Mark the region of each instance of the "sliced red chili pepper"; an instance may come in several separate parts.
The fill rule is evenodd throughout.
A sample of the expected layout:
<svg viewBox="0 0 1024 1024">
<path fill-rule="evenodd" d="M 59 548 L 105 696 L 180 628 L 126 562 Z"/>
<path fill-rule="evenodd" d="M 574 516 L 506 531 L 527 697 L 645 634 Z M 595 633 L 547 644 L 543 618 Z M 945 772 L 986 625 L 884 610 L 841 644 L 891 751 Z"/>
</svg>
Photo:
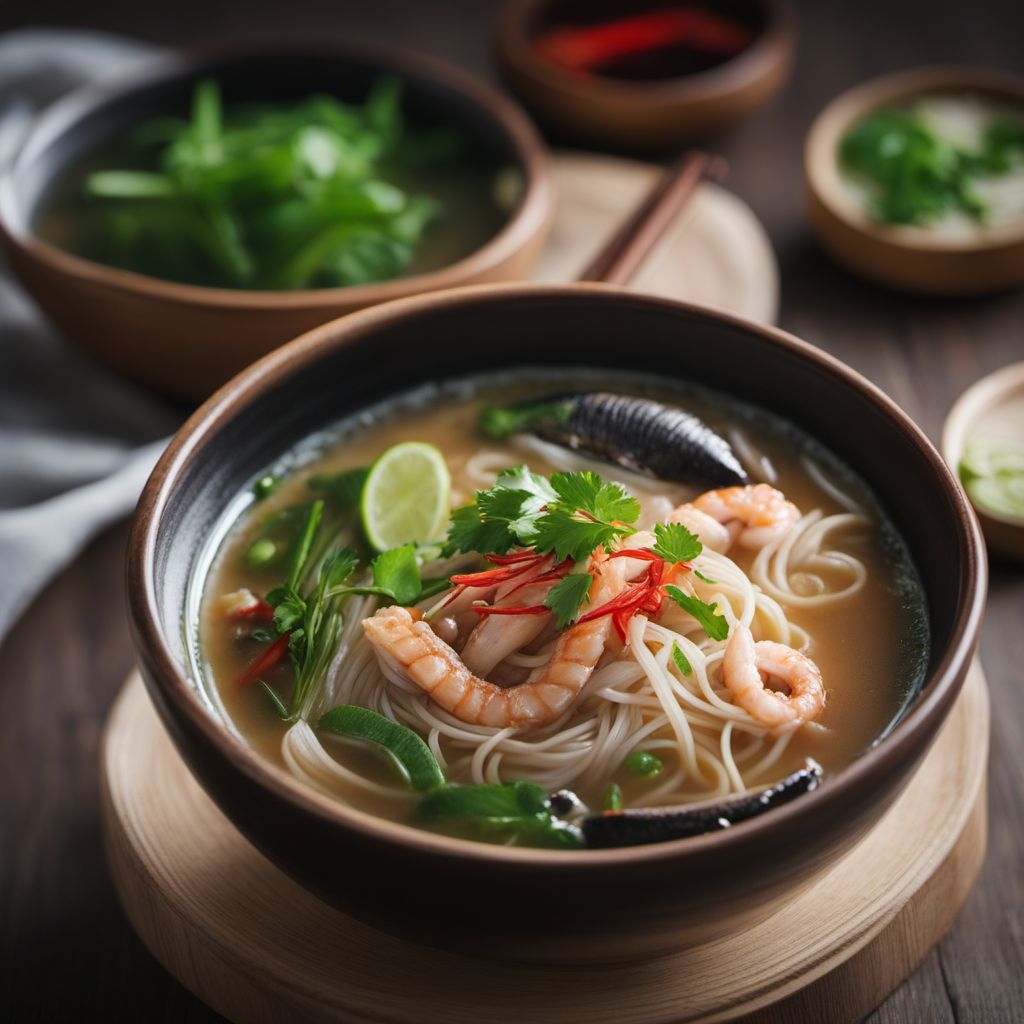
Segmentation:
<svg viewBox="0 0 1024 1024">
<path fill-rule="evenodd" d="M 621 549 L 614 552 L 608 556 L 610 559 L 626 557 L 654 562 L 663 560 L 660 556 L 647 549 Z"/>
<path fill-rule="evenodd" d="M 264 650 L 236 679 L 236 684 L 241 686 L 251 682 L 272 670 L 280 662 L 287 652 L 289 634 L 285 633 Z"/>
</svg>

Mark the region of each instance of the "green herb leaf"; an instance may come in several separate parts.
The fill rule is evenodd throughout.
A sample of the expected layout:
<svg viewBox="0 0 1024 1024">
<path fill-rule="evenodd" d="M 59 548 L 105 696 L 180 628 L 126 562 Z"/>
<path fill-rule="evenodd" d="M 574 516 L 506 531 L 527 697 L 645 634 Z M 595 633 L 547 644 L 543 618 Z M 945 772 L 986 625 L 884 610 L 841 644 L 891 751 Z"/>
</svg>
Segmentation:
<svg viewBox="0 0 1024 1024">
<path fill-rule="evenodd" d="M 716 606 L 705 602 L 694 596 L 685 593 L 675 586 L 670 585 L 665 588 L 665 593 L 684 610 L 695 618 L 711 639 L 719 641 L 727 638 L 729 630 L 727 619 L 716 611 Z"/>
<path fill-rule="evenodd" d="M 387 591 L 396 603 L 402 605 L 410 605 L 419 599 L 422 589 L 421 577 L 415 544 L 410 543 L 383 552 L 375 558 L 371 564 L 371 569 L 375 586 Z"/>
<path fill-rule="evenodd" d="M 280 719 L 285 720 L 289 719 L 289 712 L 287 707 L 273 688 L 263 679 L 258 679 L 257 682 L 263 692 L 269 701 L 274 712 Z"/>
<path fill-rule="evenodd" d="M 640 514 L 640 502 L 617 483 L 604 481 L 598 474 L 591 472 L 571 473 L 561 472 L 551 475 L 551 485 L 564 505 L 584 512 L 603 522 L 610 523 L 617 520 L 632 524 Z"/>
<path fill-rule="evenodd" d="M 511 531 L 507 523 L 502 521 L 486 522 L 482 519 L 475 502 L 454 510 L 451 516 L 444 552 L 447 557 L 457 552 L 505 553 L 518 543 L 518 539 Z"/>
<path fill-rule="evenodd" d="M 578 848 L 583 844 L 579 830 L 553 815 L 546 793 L 535 783 L 518 781 L 504 784 L 447 785 L 432 792 L 422 802 L 419 809 L 420 816 L 426 820 L 462 826 L 477 834 L 523 839 L 532 845 L 540 845 L 558 848 Z"/>
<path fill-rule="evenodd" d="M 692 570 L 696 576 L 701 580 L 707 584 L 712 585 L 716 585 L 716 581 L 709 578 L 697 569 Z"/>
<path fill-rule="evenodd" d="M 445 778 L 434 756 L 425 742 L 410 729 L 366 708 L 350 705 L 342 705 L 329 711 L 320 718 L 319 726 L 336 734 L 374 744 L 386 753 L 412 788 L 418 790 L 430 790 L 445 784 Z"/>
<path fill-rule="evenodd" d="M 669 563 L 692 562 L 702 551 L 702 545 L 698 537 L 681 524 L 673 523 L 657 523 L 654 528 L 656 541 L 651 550 Z"/>
<path fill-rule="evenodd" d="M 651 778 L 660 774 L 664 768 L 662 760 L 650 752 L 641 750 L 633 750 L 626 758 L 624 763 L 628 769 L 637 775 L 646 778 Z"/>
<path fill-rule="evenodd" d="M 513 434 L 534 431 L 548 424 L 564 424 L 571 417 L 572 403 L 565 401 L 556 401 L 516 406 L 490 406 L 483 409 L 479 417 L 478 426 L 486 436 L 496 439 L 501 439 Z"/>
<path fill-rule="evenodd" d="M 671 654 L 676 665 L 684 677 L 689 677 L 692 673 L 692 667 L 677 642 L 674 641 L 672 647 Z"/>
<path fill-rule="evenodd" d="M 558 629 L 562 630 L 575 621 L 588 594 L 594 577 L 586 573 L 573 573 L 560 580 L 550 589 L 545 598 L 544 605 L 554 612 Z"/>
<path fill-rule="evenodd" d="M 617 783 L 612 783 L 605 792 L 602 803 L 604 811 L 609 812 L 618 812 L 623 810 L 624 804 L 623 796 L 621 788 Z"/>
</svg>

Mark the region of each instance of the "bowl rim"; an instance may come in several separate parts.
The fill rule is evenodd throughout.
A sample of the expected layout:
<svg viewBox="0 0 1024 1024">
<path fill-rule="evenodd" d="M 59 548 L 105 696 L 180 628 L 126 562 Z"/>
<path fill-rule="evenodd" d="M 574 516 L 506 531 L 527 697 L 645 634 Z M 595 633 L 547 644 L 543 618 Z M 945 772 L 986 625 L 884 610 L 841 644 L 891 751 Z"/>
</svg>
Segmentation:
<svg viewBox="0 0 1024 1024">
<path fill-rule="evenodd" d="M 248 779 L 326 825 L 357 831 L 374 840 L 431 855 L 478 860 L 521 868 L 576 872 L 637 861 L 658 862 L 700 854 L 765 834 L 799 818 L 813 820 L 818 807 L 839 803 L 862 780 L 919 743 L 943 719 L 958 694 L 977 641 L 986 592 L 987 570 L 984 547 L 976 516 L 945 461 L 905 412 L 877 387 L 831 355 L 779 329 L 696 305 L 598 283 L 555 285 L 509 283 L 469 286 L 400 300 L 362 310 L 315 328 L 257 361 L 218 390 L 188 418 L 160 458 L 141 495 L 129 536 L 126 572 L 128 615 L 146 679 L 187 723 Z M 618 849 L 569 851 L 499 846 L 432 833 L 351 808 L 293 778 L 235 736 L 211 714 L 176 663 L 161 631 L 154 556 L 161 517 L 182 471 L 202 453 L 205 442 L 239 412 L 262 398 L 282 379 L 383 325 L 446 305 L 519 299 L 578 298 L 624 306 L 640 305 L 717 320 L 754 334 L 766 343 L 818 364 L 860 393 L 899 430 L 907 434 L 944 485 L 952 512 L 958 520 L 962 596 L 944 656 L 927 678 L 927 688 L 888 736 L 817 790 L 730 829 L 689 838 Z"/>
<path fill-rule="evenodd" d="M 533 14 L 551 0 L 507 0 L 500 14 L 497 29 L 498 50 L 503 60 L 518 72 L 535 80 L 545 87 L 588 103 L 616 103 L 638 109 L 651 106 L 673 107 L 686 103 L 700 103 L 740 91 L 774 72 L 777 67 L 790 60 L 796 31 L 796 19 L 790 0 L 761 0 L 767 19 L 763 31 L 740 53 L 709 69 L 674 78 L 650 80 L 612 79 L 597 75 L 583 79 L 576 79 L 536 54 L 527 29 Z"/>
<path fill-rule="evenodd" d="M 845 90 L 832 99 L 815 117 L 805 139 L 803 153 L 804 175 L 807 189 L 822 206 L 846 228 L 873 240 L 907 252 L 951 256 L 1004 250 L 1024 243 L 1024 216 L 990 229 L 979 239 L 951 239 L 938 236 L 924 226 L 876 224 L 847 197 L 842 181 L 836 151 L 842 132 L 859 116 L 892 102 L 906 102 L 927 93 L 974 92 L 1012 99 L 1024 112 L 1024 77 L 1005 70 L 962 64 L 936 64 L 895 71 L 870 78 Z"/>
<path fill-rule="evenodd" d="M 95 284 L 193 307 L 228 309 L 288 310 L 370 305 L 416 292 L 454 287 L 469 276 L 491 271 L 524 247 L 550 220 L 553 188 L 547 151 L 535 127 L 515 101 L 472 73 L 420 52 L 356 36 L 317 38 L 287 34 L 280 39 L 248 38 L 243 42 L 175 50 L 153 56 L 123 73 L 72 90 L 45 110 L 30 129 L 16 157 L 0 175 L 0 235 L 56 271 Z M 77 255 L 39 237 L 21 213 L 14 186 L 24 167 L 87 115 L 149 86 L 198 77 L 221 62 L 305 53 L 344 61 L 357 58 L 380 64 L 380 72 L 430 79 L 468 100 L 480 117 L 494 123 L 514 151 L 517 168 L 524 178 L 523 192 L 497 232 L 476 249 L 454 262 L 431 271 L 362 285 L 280 291 L 232 289 L 175 282 L 104 264 Z"/>
</svg>

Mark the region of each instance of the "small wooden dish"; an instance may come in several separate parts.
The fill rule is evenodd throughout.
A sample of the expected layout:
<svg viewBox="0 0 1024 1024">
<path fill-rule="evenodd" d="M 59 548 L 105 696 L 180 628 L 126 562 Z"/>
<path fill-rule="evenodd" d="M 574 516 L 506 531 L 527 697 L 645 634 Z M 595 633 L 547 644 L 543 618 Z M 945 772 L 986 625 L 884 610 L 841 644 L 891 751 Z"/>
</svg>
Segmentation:
<svg viewBox="0 0 1024 1024">
<path fill-rule="evenodd" d="M 1024 361 L 1005 367 L 982 378 L 966 390 L 955 403 L 944 424 L 941 443 L 942 453 L 956 474 L 967 443 L 976 428 L 984 421 L 998 418 L 1003 426 L 1013 426 L 1024 444 Z M 1004 516 L 974 503 L 975 510 L 991 550 L 1024 563 L 1024 517 Z"/>
<path fill-rule="evenodd" d="M 334 318 L 384 301 L 465 284 L 517 280 L 527 276 L 541 249 L 551 212 L 551 186 L 545 150 L 534 128 L 515 104 L 470 75 L 418 55 L 369 44 L 327 41 L 266 43 L 199 54 L 174 54 L 114 83 L 80 89 L 59 102 L 39 121 L 0 183 L 0 239 L 15 273 L 40 305 L 74 342 L 126 377 L 179 399 L 201 400 L 243 368 L 296 335 Z M 207 78 L 218 79 L 233 98 L 288 100 L 323 91 L 348 99 L 362 99 L 373 79 L 390 74 L 406 82 L 405 105 L 411 117 L 450 122 L 468 135 L 475 151 L 493 153 L 495 160 L 516 170 L 523 181 L 519 196 L 498 233 L 472 253 L 440 269 L 368 285 L 291 291 L 246 291 L 175 283 L 104 265 L 79 257 L 41 239 L 33 230 L 38 208 L 62 170 L 151 115 L 185 111 L 195 82 Z"/>
<path fill-rule="evenodd" d="M 976 240 L 946 239 L 923 227 L 877 224 L 857 202 L 844 181 L 838 161 L 838 147 L 847 129 L 864 114 L 883 106 L 904 104 L 926 94 L 965 93 L 992 97 L 1024 107 L 1024 79 L 988 69 L 964 67 L 937 67 L 911 70 L 873 79 L 838 96 L 818 115 L 807 138 L 804 160 L 810 219 L 821 242 L 840 263 L 871 280 L 910 291 L 939 294 L 969 294 L 993 291 L 1024 283 L 1024 218 L 991 228 Z"/>
<path fill-rule="evenodd" d="M 728 7 L 749 15 L 759 26 L 754 40 L 736 56 L 710 69 L 680 77 L 645 80 L 613 78 L 598 75 L 574 76 L 538 54 L 533 41 L 542 29 L 563 22 L 586 24 L 620 15 L 624 17 L 667 6 L 659 0 L 642 5 L 621 0 L 507 0 L 500 17 L 497 39 L 498 58 L 506 80 L 542 125 L 566 141 L 617 150 L 666 153 L 729 126 L 768 101 L 779 89 L 790 68 L 795 39 L 794 17 L 786 0 L 746 0 Z"/>
</svg>

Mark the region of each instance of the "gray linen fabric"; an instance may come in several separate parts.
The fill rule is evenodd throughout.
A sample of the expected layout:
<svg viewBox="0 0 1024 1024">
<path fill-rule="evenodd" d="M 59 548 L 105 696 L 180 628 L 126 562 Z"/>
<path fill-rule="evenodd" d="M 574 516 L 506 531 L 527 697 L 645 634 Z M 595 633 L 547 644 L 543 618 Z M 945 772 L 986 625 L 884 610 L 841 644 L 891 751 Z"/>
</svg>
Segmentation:
<svg viewBox="0 0 1024 1024">
<path fill-rule="evenodd" d="M 180 418 L 177 410 L 115 378 L 65 342 L 15 282 L 4 264 L 0 261 L 0 638 L 43 586 L 100 530 L 130 512 L 156 459 Z M 19 30 L 0 36 L 0 171 L 13 156 L 39 111 L 69 90 L 127 70 L 159 52 L 147 46 L 83 31 Z"/>
</svg>

